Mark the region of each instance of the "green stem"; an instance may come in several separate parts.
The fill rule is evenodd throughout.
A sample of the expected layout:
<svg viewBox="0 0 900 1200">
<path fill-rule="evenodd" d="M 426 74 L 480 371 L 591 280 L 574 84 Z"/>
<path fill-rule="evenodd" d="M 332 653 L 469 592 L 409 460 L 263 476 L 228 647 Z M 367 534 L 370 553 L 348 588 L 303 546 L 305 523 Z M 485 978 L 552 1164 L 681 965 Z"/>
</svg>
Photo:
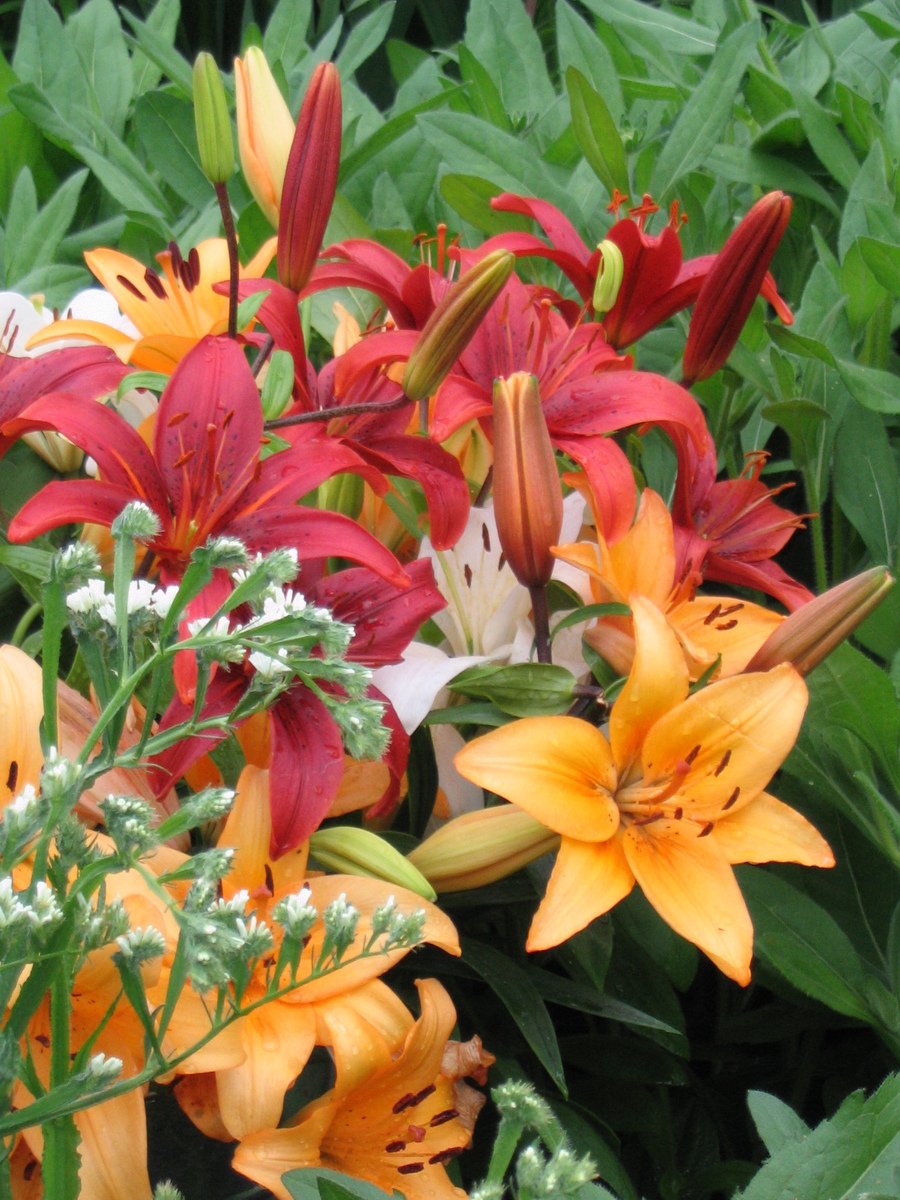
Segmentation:
<svg viewBox="0 0 900 1200">
<path fill-rule="evenodd" d="M 809 510 L 816 515 L 810 518 L 810 527 L 814 564 L 816 591 L 823 592 L 827 590 L 828 584 L 827 558 L 824 532 L 820 509 L 820 500 L 812 466 L 804 466 L 803 471 L 804 486 Z"/>
<path fill-rule="evenodd" d="M 549 632 L 549 614 L 546 585 L 536 585 L 529 588 L 532 605 L 535 633 L 535 641 L 537 661 L 541 663 L 552 663 L 551 643 Z"/>
<path fill-rule="evenodd" d="M 35 619 L 43 611 L 43 605 L 39 602 L 35 602 L 27 609 L 17 624 L 10 638 L 10 642 L 13 646 L 20 647 L 28 631 Z"/>
<path fill-rule="evenodd" d="M 502 1183 L 514 1155 L 524 1129 L 523 1123 L 503 1115 L 499 1125 L 493 1148 L 485 1182 L 498 1184 Z"/>
</svg>

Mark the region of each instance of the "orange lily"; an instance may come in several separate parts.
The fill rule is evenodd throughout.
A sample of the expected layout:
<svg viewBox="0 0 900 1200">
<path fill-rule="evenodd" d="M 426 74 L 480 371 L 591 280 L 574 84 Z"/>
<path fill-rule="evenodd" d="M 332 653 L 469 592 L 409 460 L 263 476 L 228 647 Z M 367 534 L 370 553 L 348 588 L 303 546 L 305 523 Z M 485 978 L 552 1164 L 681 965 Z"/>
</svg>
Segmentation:
<svg viewBox="0 0 900 1200">
<path fill-rule="evenodd" d="M 110 347 L 122 361 L 144 369 L 171 375 L 179 361 L 205 336 L 227 332 L 229 296 L 215 292 L 214 285 L 229 279 L 228 246 L 224 238 L 213 238 L 200 242 L 184 259 L 174 242 L 156 256 L 161 273 L 114 249 L 102 248 L 84 253 L 89 269 L 113 297 L 137 330 L 136 336 L 96 321 L 65 319 L 54 322 L 30 338 L 28 348 L 61 338 L 76 338 Z M 263 275 L 275 254 L 276 238 L 270 238 L 240 272 L 241 278 L 257 278 Z"/>
<path fill-rule="evenodd" d="M 242 1051 L 239 1061 L 216 1070 L 216 1097 L 201 1104 L 195 1088 L 190 1115 L 203 1110 L 208 1118 L 217 1104 L 220 1122 L 232 1137 L 241 1138 L 254 1131 L 278 1125 L 285 1093 L 305 1065 L 316 1043 L 331 1046 L 340 1073 L 376 1054 L 395 1025 L 399 1000 L 377 978 L 407 952 L 400 949 L 355 960 L 241 1017 L 235 1024 Z M 267 771 L 250 765 L 241 773 L 235 802 L 217 844 L 236 849 L 233 867 L 222 883 L 225 900 L 245 888 L 256 903 L 256 916 L 265 921 L 279 900 L 307 885 L 311 893 L 310 903 L 321 913 L 343 893 L 360 913 L 358 932 L 346 957 L 353 958 L 371 932 L 371 916 L 392 894 L 402 911 L 425 910 L 424 939 L 454 954 L 459 954 L 457 935 L 448 917 L 413 893 L 378 880 L 353 876 L 308 877 L 306 844 L 274 860 L 270 858 L 271 814 Z M 301 959 L 299 976 L 308 974 L 322 946 L 323 930 L 321 920 L 312 930 Z M 259 978 L 251 980 L 242 998 L 245 1005 L 264 994 L 263 966 Z M 181 1072 L 208 1069 L 188 1062 L 180 1068 Z"/>
<path fill-rule="evenodd" d="M 339 1070 L 336 1088 L 307 1106 L 282 1129 L 265 1129 L 242 1140 L 232 1163 L 239 1172 L 270 1189 L 280 1200 L 290 1200 L 290 1194 L 280 1180 L 285 1172 L 301 1167 L 324 1166 L 362 1178 L 391 1193 L 400 1188 L 408 1200 L 464 1200 L 465 1192 L 451 1184 L 443 1165 L 468 1146 L 477 1112 L 484 1100 L 479 1093 L 456 1081 L 461 1074 L 481 1076 L 494 1057 L 483 1052 L 477 1039 L 461 1048 L 446 1042 L 457 1018 L 448 994 L 435 979 L 417 981 L 422 1011 L 417 1022 L 406 1012 L 396 1043 L 386 1044 L 349 1086 Z"/>
<path fill-rule="evenodd" d="M 650 600 L 665 617 L 680 643 L 693 679 L 699 677 L 722 656 L 718 675 L 727 676 L 742 671 L 759 648 L 780 625 L 784 617 L 754 603 L 723 596 L 696 596 L 692 578 L 676 579 L 676 553 L 671 514 L 660 497 L 650 489 L 644 489 L 635 523 L 623 537 L 609 545 L 598 528 L 597 544 L 585 542 L 553 548 L 557 558 L 588 573 L 593 603 L 629 603 L 635 594 Z M 634 624 L 631 616 L 606 616 L 585 633 L 585 639 L 618 673 L 627 674 L 634 657 Z"/>
<path fill-rule="evenodd" d="M 530 929 L 526 948 L 537 951 L 557 945 L 612 908 L 638 883 L 651 903 L 676 932 L 696 944 L 726 974 L 743 985 L 749 982 L 753 929 L 731 864 L 785 860 L 824 868 L 835 863 L 829 847 L 805 818 L 763 790 L 796 740 L 807 699 L 805 683 L 790 665 L 721 680 L 689 695 L 689 675 L 681 645 L 662 613 L 649 600 L 632 596 L 636 648 L 632 673 L 611 711 L 608 735 L 573 717 L 528 718 L 500 728 L 468 744 L 455 759 L 460 774 L 508 799 L 561 836 L 560 850 L 545 895 Z"/>
</svg>

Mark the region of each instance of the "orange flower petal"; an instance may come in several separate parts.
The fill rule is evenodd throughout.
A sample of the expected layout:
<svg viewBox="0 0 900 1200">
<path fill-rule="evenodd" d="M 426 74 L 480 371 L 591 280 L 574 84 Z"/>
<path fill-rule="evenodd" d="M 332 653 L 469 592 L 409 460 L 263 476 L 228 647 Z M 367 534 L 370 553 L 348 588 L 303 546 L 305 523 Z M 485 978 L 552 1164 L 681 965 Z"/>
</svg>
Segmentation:
<svg viewBox="0 0 900 1200">
<path fill-rule="evenodd" d="M 634 876 L 624 856 L 620 833 L 604 842 L 586 843 L 564 837 L 542 902 L 532 922 L 526 945 L 530 952 L 556 946 L 584 928 L 594 919 L 608 911 L 631 891 L 634 883 Z"/>
<path fill-rule="evenodd" d="M 665 617 L 656 605 L 641 595 L 634 594 L 629 597 L 634 622 L 636 650 L 630 675 L 610 713 L 610 739 L 613 756 L 621 779 L 637 756 L 648 732 L 662 716 L 681 704 L 688 694 L 689 678 L 683 651 Z"/>
<path fill-rule="evenodd" d="M 43 716 L 41 673 L 39 666 L 27 655 L 16 647 L 5 645 L 0 648 L 0 806 L 4 806 L 18 795 L 27 784 L 38 787 L 43 758 L 40 742 L 39 729 Z"/>
<path fill-rule="evenodd" d="M 619 811 L 612 797 L 617 783 L 609 744 L 597 729 L 576 717 L 530 717 L 510 723 L 468 743 L 455 757 L 456 768 L 464 777 L 508 799 L 549 828 L 564 836 L 588 842 L 604 841 L 613 835 L 619 824 Z"/>
<path fill-rule="evenodd" d="M 315 1044 L 315 1013 L 307 1006 L 296 1006 L 273 1001 L 240 1018 L 237 1024 L 246 1058 L 235 1067 L 217 1072 L 218 1101 L 223 1124 L 235 1138 L 241 1138 L 252 1132 L 277 1125 L 280 1119 L 285 1093 L 305 1066 Z"/>
<path fill-rule="evenodd" d="M 608 579 L 613 579 L 623 596 L 638 592 L 652 601 L 663 610 L 673 586 L 675 566 L 674 538 L 671 515 L 661 498 L 652 489 L 645 489 L 642 494 L 637 516 L 632 529 L 622 538 L 609 547 L 604 557 L 605 572 Z"/>
<path fill-rule="evenodd" d="M 668 618 L 682 642 L 686 654 L 692 661 L 692 676 L 697 677 L 721 655 L 720 676 L 726 677 L 742 671 L 767 638 L 780 626 L 784 619 L 782 615 L 754 604 L 727 597 L 704 597 L 679 604 L 668 612 Z"/>
<path fill-rule="evenodd" d="M 810 822 L 798 812 L 765 791 L 737 812 L 730 812 L 716 822 L 711 838 L 721 849 L 730 863 L 793 862 L 808 866 L 827 868 L 835 865 L 834 857 L 829 846 Z"/>
<path fill-rule="evenodd" d="M 685 808 L 685 814 L 697 820 L 714 820 L 726 811 L 737 811 L 763 790 L 794 744 L 807 703 L 807 690 L 800 676 L 790 665 L 784 665 L 768 672 L 742 675 L 719 681 L 691 695 L 685 702 L 661 718 L 650 731 L 643 746 L 644 778 L 648 783 L 679 771 L 686 772 L 677 793 L 677 803 Z"/>
<path fill-rule="evenodd" d="M 356 1086 L 376 1070 L 386 1068 L 393 1059 L 395 1047 L 402 1043 L 413 1024 L 413 1019 L 406 1007 L 389 987 L 379 980 L 374 980 L 343 996 L 338 996 L 316 1005 L 315 1010 L 318 1019 L 317 1042 L 331 1047 L 335 1062 L 336 1072 L 335 1094 L 342 1094 Z"/>
<path fill-rule="evenodd" d="M 136 343 L 131 335 L 101 322 L 85 319 L 64 318 L 53 322 L 33 335 L 26 344 L 29 349 L 61 339 L 77 338 L 92 343 L 107 346 L 115 352 L 123 362 L 127 362 L 131 352 Z"/>
<path fill-rule="evenodd" d="M 623 837 L 625 857 L 647 899 L 665 921 L 678 933 L 695 944 L 727 975 L 743 986 L 749 982 L 753 935 L 752 924 L 735 877 L 725 855 L 710 837 L 697 837 L 698 828 L 693 822 L 660 820 L 645 826 L 629 826 Z"/>
<path fill-rule="evenodd" d="M 251 905 L 301 889 L 306 881 L 308 853 L 305 844 L 274 861 L 270 860 L 269 850 L 272 825 L 269 790 L 269 770 L 259 767 L 245 766 L 239 778 L 234 802 L 216 845 L 235 849 L 235 853 L 231 870 L 222 883 L 226 900 L 240 890 L 247 889 L 251 898 Z"/>
</svg>

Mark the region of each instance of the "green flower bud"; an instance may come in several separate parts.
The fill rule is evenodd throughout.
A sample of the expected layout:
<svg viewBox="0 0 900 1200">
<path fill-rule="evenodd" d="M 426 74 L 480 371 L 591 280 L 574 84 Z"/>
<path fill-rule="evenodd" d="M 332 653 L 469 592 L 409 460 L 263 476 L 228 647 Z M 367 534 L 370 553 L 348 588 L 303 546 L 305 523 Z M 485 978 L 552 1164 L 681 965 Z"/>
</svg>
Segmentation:
<svg viewBox="0 0 900 1200">
<path fill-rule="evenodd" d="M 599 318 L 611 310 L 616 302 L 624 278 L 624 260 L 622 252 L 616 244 L 609 240 L 602 240 L 597 247 L 600 256 L 592 301 L 595 314 Z"/>
<path fill-rule="evenodd" d="M 193 92 L 195 121 L 201 168 L 209 180 L 215 184 L 224 184 L 234 171 L 234 151 L 230 117 L 222 78 L 214 58 L 208 52 L 201 52 L 195 61 L 193 72 Z"/>
<path fill-rule="evenodd" d="M 436 893 L 421 872 L 383 838 L 365 829 L 348 826 L 338 826 L 315 831 L 310 838 L 310 850 L 322 865 L 335 872 L 378 878 L 405 888 L 431 901 L 435 899 Z"/>
</svg>

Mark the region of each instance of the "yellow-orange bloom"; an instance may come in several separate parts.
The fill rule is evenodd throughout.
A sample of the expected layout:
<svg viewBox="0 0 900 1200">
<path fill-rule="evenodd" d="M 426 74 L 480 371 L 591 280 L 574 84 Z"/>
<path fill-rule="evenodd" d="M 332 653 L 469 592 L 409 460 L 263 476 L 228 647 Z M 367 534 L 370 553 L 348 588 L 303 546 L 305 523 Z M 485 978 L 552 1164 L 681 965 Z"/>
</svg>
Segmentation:
<svg viewBox="0 0 900 1200">
<path fill-rule="evenodd" d="M 661 613 L 649 600 L 632 596 L 636 649 L 632 673 L 611 711 L 608 736 L 584 721 L 569 717 L 528 718 L 497 729 L 470 743 L 455 758 L 460 774 L 508 799 L 561 836 L 561 846 L 548 886 L 529 933 L 528 950 L 542 950 L 558 944 L 616 905 L 638 883 L 659 914 L 680 934 L 697 945 L 725 973 L 743 985 L 749 981 L 754 931 L 731 865 L 745 862 L 788 861 L 823 867 L 834 865 L 830 849 L 808 820 L 763 790 L 795 742 L 807 701 L 804 681 L 790 665 L 721 680 L 689 695 L 689 671 L 679 641 Z"/>
<path fill-rule="evenodd" d="M 305 1065 L 316 1043 L 330 1046 L 340 1073 L 350 1071 L 352 1063 L 362 1064 L 384 1044 L 385 1028 L 393 1029 L 399 1000 L 378 978 L 407 952 L 400 949 L 361 958 L 307 983 L 239 1018 L 231 1028 L 239 1039 L 240 1054 L 215 1069 L 215 1094 L 192 1090 L 190 1114 L 201 1124 L 219 1120 L 232 1138 L 277 1125 L 286 1092 Z M 235 849 L 233 868 L 222 882 L 225 899 L 246 888 L 258 918 L 270 924 L 271 909 L 286 895 L 310 887 L 310 903 L 321 913 L 343 894 L 361 914 L 356 937 L 345 957 L 353 959 L 370 933 L 373 910 L 393 895 L 401 911 L 425 910 L 424 939 L 454 954 L 460 953 L 453 923 L 433 905 L 403 888 L 374 879 L 343 875 L 308 877 L 306 845 L 273 860 L 269 856 L 271 813 L 268 792 L 268 771 L 248 765 L 241 774 L 235 802 L 217 844 Z M 300 960 L 299 979 L 309 975 L 322 946 L 323 929 L 321 920 L 312 930 Z M 262 997 L 266 987 L 262 963 L 242 996 L 245 1006 Z M 209 1066 L 189 1060 L 178 1069 L 182 1072 L 207 1071 Z"/>
<path fill-rule="evenodd" d="M 262 50 L 257 47 L 249 47 L 243 59 L 237 57 L 234 62 L 238 142 L 242 171 L 254 197 L 270 223 L 277 229 L 281 196 L 287 162 L 295 130 L 295 124 Z"/>
<path fill-rule="evenodd" d="M 291 1200 L 280 1178 L 291 1169 L 315 1166 L 329 1167 L 376 1184 L 390 1194 L 399 1189 L 410 1200 L 464 1200 L 465 1193 L 450 1183 L 444 1165 L 469 1145 L 474 1121 L 484 1097 L 457 1080 L 461 1074 L 481 1076 L 494 1057 L 483 1052 L 477 1039 L 461 1047 L 447 1041 L 457 1018 L 446 990 L 435 980 L 418 981 L 422 1015 L 415 1023 L 407 1012 L 393 1044 L 387 1042 L 351 1083 L 339 1073 L 334 1090 L 300 1111 L 283 1129 L 265 1129 L 242 1140 L 233 1159 L 234 1168 L 271 1190 L 279 1200 Z"/>
<path fill-rule="evenodd" d="M 97 321 L 65 319 L 54 322 L 30 338 L 29 348 L 57 339 L 74 338 L 110 347 L 122 360 L 142 369 L 171 374 L 178 363 L 203 337 L 228 331 L 229 296 L 215 292 L 214 285 L 229 279 L 228 246 L 224 238 L 202 240 L 184 259 L 174 243 L 157 255 L 161 273 L 114 249 L 102 248 L 84 253 L 86 264 L 137 329 L 137 337 Z M 256 278 L 264 274 L 275 253 L 275 238 L 270 238 L 240 272 L 241 278 Z"/>
<path fill-rule="evenodd" d="M 671 514 L 660 497 L 648 488 L 642 494 L 638 514 L 630 531 L 612 545 L 598 532 L 597 541 L 553 547 L 556 557 L 588 574 L 593 603 L 629 603 L 635 594 L 650 600 L 665 617 L 680 643 L 693 679 L 699 677 L 721 656 L 719 675 L 726 676 L 742 671 L 759 648 L 784 620 L 783 616 L 754 603 L 730 597 L 694 595 L 692 580 L 676 580 L 675 544 Z M 635 635 L 631 616 L 605 616 L 585 632 L 585 639 L 619 674 L 627 674 L 633 662 Z"/>
</svg>

